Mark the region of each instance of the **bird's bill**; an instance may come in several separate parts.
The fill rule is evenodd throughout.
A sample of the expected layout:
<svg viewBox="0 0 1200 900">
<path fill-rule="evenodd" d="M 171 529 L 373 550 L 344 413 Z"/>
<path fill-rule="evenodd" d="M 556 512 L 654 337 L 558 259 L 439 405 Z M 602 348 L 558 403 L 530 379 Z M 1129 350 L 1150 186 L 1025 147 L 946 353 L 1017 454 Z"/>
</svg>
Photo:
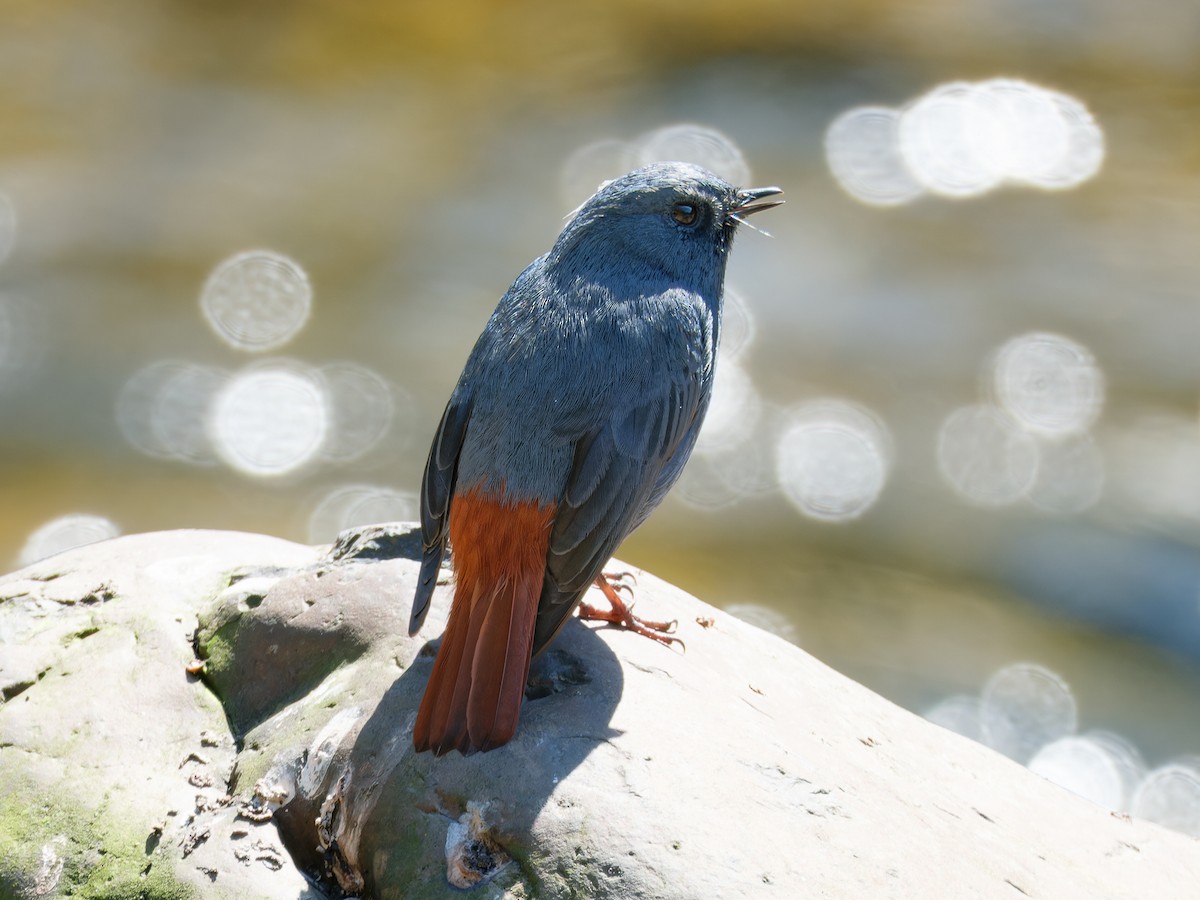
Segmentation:
<svg viewBox="0 0 1200 900">
<path fill-rule="evenodd" d="M 737 216 L 742 217 L 782 205 L 785 201 L 781 199 L 768 199 L 782 194 L 783 190 L 778 187 L 773 186 L 760 188 L 738 190 L 736 202 L 732 210 Z"/>
</svg>

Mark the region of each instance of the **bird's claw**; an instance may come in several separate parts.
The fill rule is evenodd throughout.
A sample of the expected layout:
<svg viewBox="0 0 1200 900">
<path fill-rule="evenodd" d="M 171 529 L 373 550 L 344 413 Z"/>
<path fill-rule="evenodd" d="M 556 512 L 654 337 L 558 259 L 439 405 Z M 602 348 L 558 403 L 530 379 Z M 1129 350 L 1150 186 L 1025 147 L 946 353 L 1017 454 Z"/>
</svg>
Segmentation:
<svg viewBox="0 0 1200 900">
<path fill-rule="evenodd" d="M 682 650 L 687 650 L 684 641 L 672 635 L 678 626 L 678 619 L 665 622 L 645 620 L 634 615 L 632 611 L 633 590 L 631 585 L 623 583 L 613 584 L 614 579 L 621 582 L 637 580 L 627 572 L 615 576 L 601 575 L 596 580 L 596 584 L 609 602 L 611 609 L 604 610 L 585 602 L 579 605 L 580 619 L 607 622 L 652 639 L 667 646 L 678 644 Z M 621 588 L 629 592 L 630 602 L 626 604 L 618 592 Z"/>
<path fill-rule="evenodd" d="M 625 591 L 630 599 L 628 605 L 631 610 L 634 603 L 634 588 L 638 582 L 635 575 L 631 570 L 612 573 L 603 573 L 598 577 L 597 582 L 604 581 L 615 591 Z"/>
</svg>

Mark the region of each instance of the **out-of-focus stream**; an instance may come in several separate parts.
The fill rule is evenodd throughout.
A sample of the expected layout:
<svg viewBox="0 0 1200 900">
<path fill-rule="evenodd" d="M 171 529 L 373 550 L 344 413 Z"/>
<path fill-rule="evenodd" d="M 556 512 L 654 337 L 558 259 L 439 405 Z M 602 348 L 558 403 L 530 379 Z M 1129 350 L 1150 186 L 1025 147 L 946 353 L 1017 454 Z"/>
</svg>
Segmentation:
<svg viewBox="0 0 1200 900">
<path fill-rule="evenodd" d="M 419 13 L 396 4 L 233 7 L 133 2 L 116 9 L 54 0 L 5 12 L 0 37 L 0 504 L 0 556 L 12 567 L 72 541 L 161 528 L 228 527 L 323 542 L 347 524 L 410 516 L 428 441 L 464 358 L 498 296 L 599 180 L 647 159 L 678 156 L 787 193 L 787 205 L 739 236 L 729 273 L 730 299 L 718 394 L 702 446 L 675 494 L 619 555 L 773 630 L 900 704 L 927 713 L 949 698 L 977 717 L 1026 717 L 1047 740 L 1103 728 L 1134 744 L 1147 770 L 1200 751 L 1200 308 L 1199 10 L 1165 0 L 1134 8 L 1107 2 L 849 3 L 825 14 L 789 3 L 552 5 L 464 3 Z M 1025 661 L 1053 676 L 1014 689 L 989 677 Z M 1103 782 L 1106 757 L 1092 746 L 1069 764 Z M 1050 721 L 1067 691 L 1075 717 Z M 1188 795 L 1186 776 L 1167 794 Z"/>
</svg>

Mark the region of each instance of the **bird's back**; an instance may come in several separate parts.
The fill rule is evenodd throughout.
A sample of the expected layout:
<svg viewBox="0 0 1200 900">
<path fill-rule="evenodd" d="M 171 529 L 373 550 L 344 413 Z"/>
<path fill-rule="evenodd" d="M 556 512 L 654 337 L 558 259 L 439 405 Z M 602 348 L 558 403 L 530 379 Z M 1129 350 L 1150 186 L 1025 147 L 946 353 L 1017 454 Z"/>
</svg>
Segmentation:
<svg viewBox="0 0 1200 900">
<path fill-rule="evenodd" d="M 720 307 L 684 290 L 649 279 L 629 287 L 632 296 L 618 297 L 607 287 L 575 282 L 569 295 L 545 271 L 544 261 L 525 272 L 499 306 L 474 349 L 458 390 L 472 399 L 471 421 L 459 461 L 458 484 L 496 489 L 503 483 L 508 494 L 544 502 L 558 502 L 569 478 L 574 451 L 581 440 L 599 432 L 610 432 L 618 452 L 641 453 L 640 435 L 625 433 L 643 424 L 631 412 L 678 381 L 692 385 L 703 409 L 711 392 Z M 693 435 L 669 449 L 667 471 L 676 477 L 695 439 Z M 660 502 L 670 484 L 652 494 Z M 598 295 L 584 304 L 579 301 L 583 293 Z"/>
</svg>

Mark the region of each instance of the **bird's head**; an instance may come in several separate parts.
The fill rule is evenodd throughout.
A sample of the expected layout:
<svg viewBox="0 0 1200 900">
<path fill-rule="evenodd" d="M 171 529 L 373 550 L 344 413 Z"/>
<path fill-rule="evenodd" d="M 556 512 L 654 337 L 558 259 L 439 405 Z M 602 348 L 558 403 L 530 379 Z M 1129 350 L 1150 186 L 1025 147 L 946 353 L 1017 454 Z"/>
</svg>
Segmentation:
<svg viewBox="0 0 1200 900">
<path fill-rule="evenodd" d="M 556 264 L 575 267 L 580 275 L 601 278 L 622 272 L 634 277 L 664 278 L 702 292 L 715 277 L 719 286 L 733 234 L 749 215 L 782 204 L 780 188 L 739 189 L 699 166 L 678 162 L 659 162 L 642 167 L 602 185 L 597 192 L 573 213 L 550 255 Z"/>
</svg>

